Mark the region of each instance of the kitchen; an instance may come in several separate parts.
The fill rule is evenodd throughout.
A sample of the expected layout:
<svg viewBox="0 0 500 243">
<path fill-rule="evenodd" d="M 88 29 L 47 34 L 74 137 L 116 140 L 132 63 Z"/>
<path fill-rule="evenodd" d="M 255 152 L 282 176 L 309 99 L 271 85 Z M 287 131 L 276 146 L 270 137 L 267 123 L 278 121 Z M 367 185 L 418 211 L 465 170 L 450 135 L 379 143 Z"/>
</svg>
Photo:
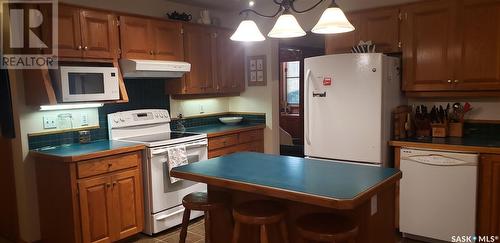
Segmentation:
<svg viewBox="0 0 500 243">
<path fill-rule="evenodd" d="M 116 138 L 113 126 L 115 119 L 109 114 L 116 114 L 118 123 L 128 117 L 155 120 L 166 129 L 148 130 L 151 134 L 184 130 L 188 133 L 208 133 L 208 138 L 191 137 L 192 141 L 208 140 L 207 158 L 242 151 L 255 151 L 279 155 L 280 134 L 279 123 L 279 41 L 266 37 L 266 41 L 240 44 L 229 39 L 244 16 L 239 16 L 238 12 L 249 7 L 249 2 L 235 3 L 231 1 L 213 5 L 197 2 L 188 5 L 177 2 L 158 0 L 139 5 L 133 1 L 82 1 L 72 0 L 60 5 L 59 56 L 67 58 L 58 65 L 69 66 L 71 71 L 89 61 L 100 68 L 119 67 L 118 80 L 119 100 L 94 107 L 65 110 L 40 111 L 40 105 L 58 104 L 57 84 L 51 85 L 52 70 L 36 70 L 21 72 L 9 70 L 13 125 L 3 131 L 16 131 L 15 139 L 5 139 L 6 144 L 11 146 L 12 164 L 7 168 L 6 185 L 11 185 L 8 195 L 15 195 L 12 201 L 5 202 L 6 212 L 15 207 L 18 213 L 8 223 L 18 221 L 16 229 L 11 230 L 15 238 L 27 242 L 39 241 L 44 233 L 43 195 L 39 195 L 38 159 L 30 150 L 69 144 L 78 144 L 80 139 L 90 138 L 93 142 Z M 370 1 L 337 1 L 357 30 L 348 33 L 327 35 L 325 42 L 325 54 L 348 53 L 361 40 L 375 43 L 377 51 L 402 57 L 402 77 L 403 103 L 415 107 L 424 104 L 431 110 L 432 106 L 469 102 L 473 108 L 465 117 L 464 138 L 438 138 L 422 140 L 410 138 L 402 138 L 390 142 L 394 149 L 384 161 L 390 166 L 400 163 L 404 181 L 406 160 L 396 160 L 406 148 L 431 149 L 479 154 L 477 200 L 477 231 L 478 235 L 498 234 L 498 212 L 495 206 L 498 199 L 498 176 L 496 172 L 495 121 L 500 120 L 497 94 L 499 78 L 498 15 L 498 3 L 493 1 L 433 1 L 406 5 L 406 1 L 384 1 L 380 6 Z M 144 76 L 138 72 L 128 72 L 126 60 L 143 59 L 159 63 L 165 60 L 190 63 L 190 71 L 182 75 L 182 79 L 171 78 L 159 82 L 151 73 Z M 304 29 L 311 30 L 331 1 L 324 1 L 309 13 L 295 15 Z M 134 159 L 116 159 L 117 167 L 124 161 L 130 162 L 126 171 L 143 171 L 147 164 L 136 162 L 150 157 L 147 151 Z M 93 25 L 96 31 L 109 30 L 106 35 L 120 50 L 103 49 L 94 38 L 101 35 L 91 34 Z M 249 13 L 250 19 L 254 20 L 262 33 L 270 31 L 277 18 L 269 19 Z M 255 1 L 253 9 L 261 13 L 270 14 L 279 7 L 270 1 Z M 227 131 L 218 119 L 230 116 L 243 117 L 243 122 Z M 178 18 L 192 19 L 193 24 L 168 20 L 165 14 L 173 11 L 191 13 Z M 99 177 L 94 174 L 80 175 L 85 170 L 83 164 L 73 179 L 67 185 Z M 203 23 L 204 9 L 210 9 L 212 27 L 208 28 Z M 79 165 L 80 160 L 93 160 L 99 157 L 74 156 L 74 162 L 60 166 Z M 296 9 L 301 10 L 311 7 L 312 3 L 297 0 Z M 117 135 L 119 140 L 141 136 L 134 133 Z M 136 183 L 147 183 L 146 174 L 138 173 Z M 264 65 L 253 67 L 248 62 L 255 57 Z M 60 204 L 78 211 L 80 206 L 69 207 L 72 203 L 60 200 Z M 438 238 L 426 232 L 410 232 L 405 233 Z M 386 127 L 392 122 L 390 117 L 380 121 Z M 143 147 L 156 146 L 155 142 L 142 142 Z M 290 235 L 295 236 L 297 231 L 289 224 Z M 267 84 L 252 85 L 253 78 Z M 292 195 L 283 195 L 280 200 L 291 200 Z M 387 105 L 383 109 L 392 110 L 398 105 Z M 135 63 L 136 70 L 148 64 Z M 216 36 L 219 41 L 202 41 Z M 116 126 L 117 134 L 126 125 Z M 337 79 L 333 76 L 332 87 L 336 87 Z M 106 30 L 101 23 L 111 23 Z M 239 200 L 252 195 L 238 195 Z M 61 227 L 81 228 L 67 224 Z M 182 34 L 182 42 L 174 37 Z M 171 184 L 187 183 L 190 179 Z M 463 46 L 462 58 L 458 50 Z M 177 212 L 178 222 L 183 216 Z M 381 142 L 383 148 L 391 148 Z M 129 114 L 118 112 L 136 111 Z M 188 237 L 195 235 L 189 230 Z M 183 138 L 177 141 L 190 142 Z M 328 156 L 313 157 L 342 158 Z M 125 153 L 135 153 L 133 149 Z M 169 155 L 161 155 L 164 160 Z M 250 234 L 243 229 L 242 234 Z"/>
</svg>

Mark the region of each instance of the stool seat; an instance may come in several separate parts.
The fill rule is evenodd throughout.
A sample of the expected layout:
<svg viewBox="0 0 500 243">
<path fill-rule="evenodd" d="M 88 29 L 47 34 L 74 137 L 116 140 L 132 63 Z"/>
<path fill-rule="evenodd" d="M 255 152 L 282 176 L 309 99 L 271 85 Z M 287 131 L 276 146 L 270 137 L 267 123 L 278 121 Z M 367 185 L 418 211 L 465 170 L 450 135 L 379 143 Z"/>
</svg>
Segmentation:
<svg viewBox="0 0 500 243">
<path fill-rule="evenodd" d="M 300 236 L 305 239 L 310 240 L 324 242 L 339 242 L 352 241 L 356 238 L 358 231 L 358 227 L 356 223 L 347 217 L 330 213 L 313 213 L 300 217 L 296 223 Z"/>
<path fill-rule="evenodd" d="M 228 200 L 224 194 L 211 192 L 210 196 L 205 192 L 195 192 L 187 195 L 183 198 L 182 203 L 184 207 L 191 210 L 202 211 L 207 211 L 216 209 L 224 207 L 224 206 Z"/>
<path fill-rule="evenodd" d="M 283 219 L 286 212 L 285 208 L 278 203 L 272 201 L 264 200 L 257 200 L 243 203 L 237 206 L 233 211 L 233 216 L 235 220 L 246 224 L 270 224 L 277 223 Z"/>
<path fill-rule="evenodd" d="M 211 191 L 209 194 L 205 192 L 194 192 L 187 195 L 183 198 L 182 203 L 185 208 L 183 216 L 182 224 L 180 234 L 179 243 L 185 243 L 187 235 L 187 231 L 189 223 L 191 210 L 200 211 L 204 211 L 205 217 L 205 243 L 211 243 L 211 211 L 220 209 L 224 208 L 227 204 L 229 200 L 227 195 L 219 192 Z"/>
<path fill-rule="evenodd" d="M 260 243 L 268 243 L 268 225 L 273 224 L 278 224 L 283 242 L 288 243 L 288 233 L 285 218 L 286 210 L 283 206 L 276 202 L 267 200 L 254 200 L 256 201 L 251 201 L 240 204 L 233 209 L 233 215 L 235 222 L 235 226 L 234 226 L 232 243 L 237 243 L 240 235 L 240 230 L 241 224 L 259 225 Z"/>
</svg>

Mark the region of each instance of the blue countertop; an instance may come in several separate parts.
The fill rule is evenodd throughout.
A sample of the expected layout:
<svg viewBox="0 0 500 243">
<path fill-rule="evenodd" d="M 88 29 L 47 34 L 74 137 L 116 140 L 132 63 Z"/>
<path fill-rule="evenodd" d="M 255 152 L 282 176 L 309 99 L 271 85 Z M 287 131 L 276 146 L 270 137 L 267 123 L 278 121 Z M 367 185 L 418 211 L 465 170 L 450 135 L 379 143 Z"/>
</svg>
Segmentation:
<svg viewBox="0 0 500 243">
<path fill-rule="evenodd" d="M 500 148 L 500 137 L 496 138 L 490 137 L 466 137 L 460 138 L 456 137 L 438 138 L 426 137 L 421 138 L 410 138 L 400 139 L 396 141 L 407 142 L 423 143 L 432 144 L 440 144 L 460 146 L 468 146 L 483 147 L 487 147 Z"/>
<path fill-rule="evenodd" d="M 399 170 L 392 168 L 383 168 L 309 159 L 285 156 L 270 155 L 259 153 L 244 152 L 232 154 L 172 169 L 172 173 L 176 177 L 204 182 L 208 184 L 219 181 L 247 184 L 255 185 L 264 188 L 270 188 L 282 190 L 292 193 L 296 193 L 336 200 L 353 200 L 391 179 L 395 181 L 400 178 L 401 174 Z"/>
<path fill-rule="evenodd" d="M 256 123 L 245 122 L 234 125 L 227 125 L 222 123 L 216 124 L 205 125 L 192 127 L 188 127 L 186 128 L 186 132 L 202 133 L 211 134 L 229 132 L 233 130 L 238 130 L 255 127 L 260 126 L 265 126 L 265 124 L 263 123 Z"/>
<path fill-rule="evenodd" d="M 96 158 L 100 154 L 112 151 L 125 151 L 125 152 L 143 149 L 145 146 L 134 143 L 124 142 L 109 140 L 100 140 L 85 144 L 72 144 L 50 147 L 43 148 L 32 150 L 30 150 L 38 156 L 47 157 L 45 158 L 51 157 L 56 159 L 59 158 L 68 162 L 78 160 L 78 157 L 82 156 L 86 156 L 86 158 L 91 158 L 94 153 Z"/>
</svg>

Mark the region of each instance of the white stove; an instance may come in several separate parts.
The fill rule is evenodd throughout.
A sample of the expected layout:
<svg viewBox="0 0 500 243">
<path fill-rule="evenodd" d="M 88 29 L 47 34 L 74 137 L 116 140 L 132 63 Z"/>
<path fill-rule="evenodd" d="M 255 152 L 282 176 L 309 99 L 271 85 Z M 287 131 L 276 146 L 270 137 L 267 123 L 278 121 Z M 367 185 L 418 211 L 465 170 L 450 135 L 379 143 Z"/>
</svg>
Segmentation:
<svg viewBox="0 0 500 243">
<path fill-rule="evenodd" d="M 114 113 L 108 115 L 109 139 L 143 144 L 147 147 L 147 151 L 143 161 L 143 169 L 145 221 L 144 233 L 151 235 L 175 226 L 181 224 L 184 208 L 182 205 L 182 198 L 189 193 L 199 191 L 206 191 L 206 184 L 183 180 L 173 183 L 170 182 L 167 148 L 174 146 L 185 146 L 189 163 L 194 163 L 208 159 L 208 142 L 206 134 L 202 134 L 171 131 L 170 126 L 171 119 L 167 110 L 150 109 L 146 110 L 136 110 Z M 199 217 L 204 213 L 194 210 L 191 214 L 191 218 Z"/>
</svg>

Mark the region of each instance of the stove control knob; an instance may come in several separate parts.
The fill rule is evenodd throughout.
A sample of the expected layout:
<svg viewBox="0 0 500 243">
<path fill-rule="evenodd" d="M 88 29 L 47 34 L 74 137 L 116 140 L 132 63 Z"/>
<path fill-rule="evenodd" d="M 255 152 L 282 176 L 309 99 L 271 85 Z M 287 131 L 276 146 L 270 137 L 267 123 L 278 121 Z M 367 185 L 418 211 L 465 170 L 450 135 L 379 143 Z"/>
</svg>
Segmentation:
<svg viewBox="0 0 500 243">
<path fill-rule="evenodd" d="M 158 118 L 159 116 L 159 114 L 155 114 L 155 117 Z"/>
<path fill-rule="evenodd" d="M 118 123 L 119 121 L 118 117 L 117 119 L 116 117 L 114 120 L 115 123 Z"/>
<path fill-rule="evenodd" d="M 162 118 L 164 118 L 164 115 L 161 113 L 158 115 Z"/>
<path fill-rule="evenodd" d="M 125 122 L 125 119 L 124 118 L 120 118 L 121 123 L 122 122 Z"/>
</svg>

